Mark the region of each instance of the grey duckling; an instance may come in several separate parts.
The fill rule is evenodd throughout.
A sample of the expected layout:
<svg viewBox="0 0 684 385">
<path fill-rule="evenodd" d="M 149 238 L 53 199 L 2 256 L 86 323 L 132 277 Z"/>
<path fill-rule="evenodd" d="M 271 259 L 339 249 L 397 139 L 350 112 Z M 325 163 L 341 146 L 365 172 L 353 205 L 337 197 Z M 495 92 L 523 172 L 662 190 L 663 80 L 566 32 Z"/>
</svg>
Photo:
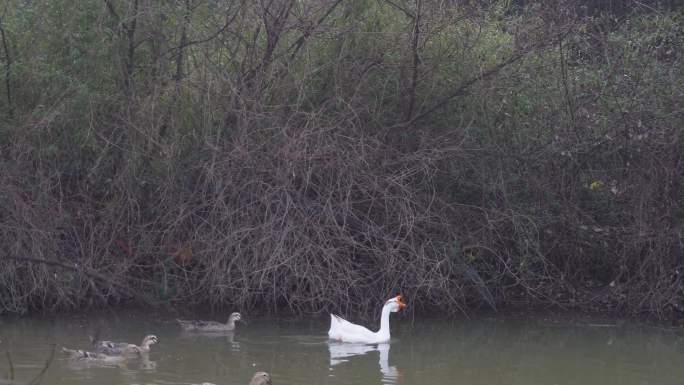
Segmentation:
<svg viewBox="0 0 684 385">
<path fill-rule="evenodd" d="M 269 374 L 265 372 L 256 372 L 252 378 L 249 384 L 250 385 L 272 385 L 271 378 Z"/>
<path fill-rule="evenodd" d="M 243 322 L 240 313 L 234 311 L 229 317 L 227 322 L 223 323 L 212 321 L 190 320 L 182 320 L 178 319 L 176 320 L 184 330 L 189 331 L 200 331 L 213 332 L 230 331 L 235 330 L 237 320 Z"/>
<path fill-rule="evenodd" d="M 256 372 L 253 376 L 249 383 L 249 385 L 273 385 L 269 374 L 265 372 Z M 204 382 L 200 385 L 216 385 L 216 384 Z"/>
<path fill-rule="evenodd" d="M 98 361 L 103 362 L 118 361 L 122 360 L 122 356 L 111 356 L 106 354 L 93 352 L 77 349 L 71 349 L 63 347 L 61 352 L 69 356 L 69 358 L 75 361 Z"/>
<path fill-rule="evenodd" d="M 149 353 L 151 345 L 158 343 L 158 338 L 154 335 L 148 335 L 144 337 L 140 346 L 124 342 L 100 341 L 92 338 L 92 342 L 96 352 L 107 355 L 119 355 L 138 354 Z"/>
</svg>

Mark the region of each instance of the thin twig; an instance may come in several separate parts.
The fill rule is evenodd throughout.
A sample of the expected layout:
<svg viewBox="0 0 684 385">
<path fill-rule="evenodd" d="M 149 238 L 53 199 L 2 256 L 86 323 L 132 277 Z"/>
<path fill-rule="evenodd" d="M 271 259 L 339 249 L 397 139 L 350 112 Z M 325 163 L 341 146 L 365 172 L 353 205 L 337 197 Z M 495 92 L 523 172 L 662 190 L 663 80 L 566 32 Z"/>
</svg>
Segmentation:
<svg viewBox="0 0 684 385">
<path fill-rule="evenodd" d="M 30 381 L 28 385 L 39 385 L 44 377 L 47 371 L 51 365 L 55 358 L 56 346 L 57 345 L 53 344 L 52 347 L 50 355 L 46 361 L 40 373 Z"/>
<path fill-rule="evenodd" d="M 11 120 L 14 115 L 14 110 L 12 98 L 11 80 L 12 68 L 12 57 L 11 57 L 5 30 L 3 26 L 3 21 L 0 16 L 0 36 L 2 41 L 5 58 L 6 62 L 5 69 L 5 85 L 7 97 L 8 109 L 8 114 Z"/>
</svg>

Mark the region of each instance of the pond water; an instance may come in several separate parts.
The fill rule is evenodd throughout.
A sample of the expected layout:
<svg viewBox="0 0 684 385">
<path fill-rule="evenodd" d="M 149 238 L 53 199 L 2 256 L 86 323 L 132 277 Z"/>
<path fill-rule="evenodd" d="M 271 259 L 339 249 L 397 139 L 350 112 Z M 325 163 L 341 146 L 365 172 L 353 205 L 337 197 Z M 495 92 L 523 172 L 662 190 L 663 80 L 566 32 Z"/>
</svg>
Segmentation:
<svg viewBox="0 0 684 385">
<path fill-rule="evenodd" d="M 0 378 L 8 378 L 10 369 L 5 351 L 10 352 L 16 384 L 27 384 L 41 371 L 54 346 L 88 349 L 88 334 L 99 327 L 102 338 L 138 343 L 145 334 L 156 334 L 160 340 L 147 357 L 106 364 L 75 362 L 57 352 L 42 381 L 43 385 L 88 384 L 106 385 L 171 384 L 247 384 L 255 371 L 268 371 L 272 376 L 274 385 L 309 384 L 460 384 L 581 385 L 590 384 L 617 385 L 684 384 L 684 331 L 637 324 L 593 323 L 589 321 L 552 322 L 541 319 L 480 318 L 464 320 L 442 321 L 396 316 L 391 320 L 392 338 L 389 344 L 369 345 L 332 343 L 327 340 L 328 318 L 303 321 L 280 321 L 273 319 L 249 319 L 249 314 L 242 314 L 248 322 L 233 333 L 205 334 L 182 332 L 170 316 L 123 312 L 123 313 L 49 319 L 29 318 L 0 320 Z M 222 320 L 228 317 L 216 315 L 212 319 Z"/>
</svg>

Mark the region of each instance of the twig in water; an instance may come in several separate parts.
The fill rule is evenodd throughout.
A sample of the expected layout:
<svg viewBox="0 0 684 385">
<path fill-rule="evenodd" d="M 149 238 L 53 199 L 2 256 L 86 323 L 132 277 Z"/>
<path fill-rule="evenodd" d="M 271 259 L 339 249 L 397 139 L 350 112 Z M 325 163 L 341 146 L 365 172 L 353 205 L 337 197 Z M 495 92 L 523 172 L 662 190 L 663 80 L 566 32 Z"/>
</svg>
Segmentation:
<svg viewBox="0 0 684 385">
<path fill-rule="evenodd" d="M 30 382 L 29 381 L 29 385 L 39 385 L 41 382 L 45 374 L 51 365 L 54 360 L 55 353 L 56 349 L 56 345 L 54 344 L 53 343 L 51 353 L 44 366 L 40 373 Z"/>
</svg>

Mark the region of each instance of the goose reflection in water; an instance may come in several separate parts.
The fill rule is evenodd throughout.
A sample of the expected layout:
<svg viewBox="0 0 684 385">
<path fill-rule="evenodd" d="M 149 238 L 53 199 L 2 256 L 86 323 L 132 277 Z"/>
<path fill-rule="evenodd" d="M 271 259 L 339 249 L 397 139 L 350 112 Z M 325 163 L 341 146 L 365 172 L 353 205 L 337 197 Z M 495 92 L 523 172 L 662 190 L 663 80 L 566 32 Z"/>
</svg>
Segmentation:
<svg viewBox="0 0 684 385">
<path fill-rule="evenodd" d="M 360 344 L 340 343 L 330 341 L 328 344 L 330 355 L 330 367 L 331 369 L 338 364 L 349 361 L 355 356 L 361 356 L 370 352 L 379 351 L 379 368 L 382 375 L 382 382 L 385 384 L 397 384 L 401 373 L 395 366 L 389 366 L 389 357 L 390 343 L 383 343 L 375 345 Z"/>
</svg>

